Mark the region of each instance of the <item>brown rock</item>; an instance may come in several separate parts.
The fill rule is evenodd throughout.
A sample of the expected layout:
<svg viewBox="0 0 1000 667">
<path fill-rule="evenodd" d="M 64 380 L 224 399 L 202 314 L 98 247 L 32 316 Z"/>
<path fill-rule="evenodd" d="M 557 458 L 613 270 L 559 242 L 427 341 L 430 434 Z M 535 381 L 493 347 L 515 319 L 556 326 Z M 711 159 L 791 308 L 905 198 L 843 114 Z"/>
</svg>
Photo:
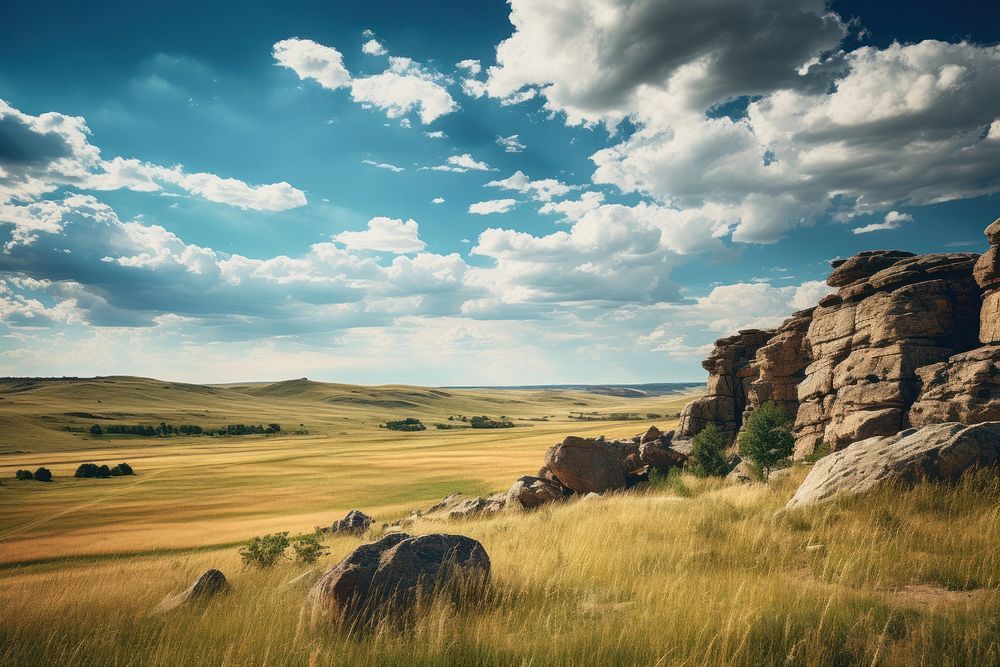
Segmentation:
<svg viewBox="0 0 1000 667">
<path fill-rule="evenodd" d="M 682 466 L 686 463 L 688 456 L 659 441 L 645 442 L 640 447 L 640 460 L 645 464 L 661 470 Z"/>
<path fill-rule="evenodd" d="M 392 533 L 373 543 L 360 546 L 342 561 L 328 570 L 311 589 L 307 599 L 312 610 L 313 621 L 324 619 L 353 626 L 386 617 L 397 618 L 412 609 L 421 592 L 442 591 L 460 582 L 483 584 L 489 579 L 490 563 L 488 556 L 480 543 L 468 537 L 457 535 L 435 534 L 412 537 L 404 533 Z"/>
<path fill-rule="evenodd" d="M 641 444 L 654 441 L 658 439 L 662 436 L 662 432 L 653 424 L 640 438 L 639 442 Z"/>
<path fill-rule="evenodd" d="M 979 286 L 985 289 L 991 289 L 1000 288 L 1000 247 L 996 246 L 991 246 L 989 250 L 978 259 L 974 267 L 973 274 L 974 278 Z"/>
<path fill-rule="evenodd" d="M 534 509 L 546 503 L 566 498 L 570 491 L 561 485 L 544 478 L 529 476 L 521 476 L 509 489 L 506 494 L 506 506 L 524 509 Z"/>
<path fill-rule="evenodd" d="M 988 239 L 990 244 L 996 246 L 1000 246 L 1000 217 L 986 228 L 984 232 Z"/>
<path fill-rule="evenodd" d="M 912 257 L 913 253 L 895 250 L 879 250 L 862 252 L 846 260 L 840 260 L 830 264 L 835 268 L 827 280 L 827 284 L 833 287 L 841 287 L 870 277 L 881 270 L 887 268 L 903 258 Z"/>
<path fill-rule="evenodd" d="M 198 577 L 186 590 L 176 595 L 167 598 L 160 604 L 156 611 L 162 613 L 193 602 L 211 597 L 223 592 L 228 589 L 228 581 L 222 572 L 216 569 L 209 569 Z"/>
<path fill-rule="evenodd" d="M 917 370 L 921 383 L 921 392 L 909 412 L 909 422 L 916 427 L 945 422 L 958 422 L 969 424 L 991 421 L 1000 421 L 1000 346 L 989 345 L 953 356 L 945 362 L 929 365 Z"/>
<path fill-rule="evenodd" d="M 862 493 L 886 482 L 911 483 L 924 479 L 939 480 L 957 480 L 970 468 L 1000 465 L 1000 422 L 989 422 L 971 426 L 954 423 L 937 424 L 918 429 L 911 429 L 892 435 L 861 440 L 838 452 L 828 455 L 817 462 L 786 506 L 793 507 L 829 500 L 837 495 Z"/>
<path fill-rule="evenodd" d="M 630 441 L 608 441 L 568 436 L 564 441 L 550 448 L 545 455 L 545 466 L 555 474 L 563 485 L 577 493 L 595 492 L 600 493 L 612 489 L 624 488 L 626 483 L 626 475 L 638 469 L 642 465 L 639 459 L 638 445 Z"/>
</svg>

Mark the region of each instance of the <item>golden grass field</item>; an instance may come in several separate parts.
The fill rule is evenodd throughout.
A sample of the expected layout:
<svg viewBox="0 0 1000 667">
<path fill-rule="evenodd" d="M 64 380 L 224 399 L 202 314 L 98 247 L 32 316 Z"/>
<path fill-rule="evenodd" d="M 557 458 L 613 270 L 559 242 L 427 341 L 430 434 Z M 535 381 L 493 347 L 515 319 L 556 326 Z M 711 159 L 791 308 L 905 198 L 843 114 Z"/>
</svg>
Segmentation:
<svg viewBox="0 0 1000 667">
<path fill-rule="evenodd" d="M 625 399 L 570 392 L 460 391 L 397 387 L 362 388 L 298 382 L 272 386 L 197 388 L 133 379 L 113 379 L 83 386 L 55 385 L 0 394 L 3 441 L 0 463 L 0 665 L 31 665 L 594 664 L 725 665 L 801 664 L 1000 665 L 1000 476 L 982 473 L 955 487 L 920 486 L 911 490 L 886 489 L 862 498 L 784 513 L 779 511 L 807 470 L 768 485 L 740 486 L 686 476 L 665 486 L 546 506 L 538 512 L 456 523 L 417 522 L 409 532 L 461 532 L 482 541 L 493 562 L 493 584 L 486 599 L 456 610 L 442 601 L 403 633 L 385 630 L 358 638 L 329 627 L 309 628 L 302 601 L 312 581 L 364 539 L 327 538 L 331 553 L 312 567 L 284 562 L 267 571 L 242 568 L 235 545 L 253 535 L 282 530 L 301 533 L 357 507 L 386 522 L 454 491 L 490 492 L 539 467 L 544 449 L 568 433 L 626 435 L 642 431 L 650 422 L 571 422 L 569 410 L 674 414 L 689 397 Z M 67 424 L 66 412 L 125 413 L 122 422 L 222 423 L 279 421 L 287 431 L 299 426 L 309 434 L 234 438 L 100 438 L 57 430 Z M 430 424 L 453 414 L 555 418 L 501 431 L 452 430 L 399 433 L 376 428 L 383 419 L 416 416 Z M 233 589 L 216 599 L 161 615 L 150 614 L 162 599 L 181 590 L 209 566 L 224 570 Z M 70 479 L 79 462 L 119 462 L 131 462 L 138 475 L 104 480 Z M 50 466 L 57 480 L 49 484 L 13 481 L 14 469 Z M 82 417 L 70 426 L 90 426 Z"/>
</svg>

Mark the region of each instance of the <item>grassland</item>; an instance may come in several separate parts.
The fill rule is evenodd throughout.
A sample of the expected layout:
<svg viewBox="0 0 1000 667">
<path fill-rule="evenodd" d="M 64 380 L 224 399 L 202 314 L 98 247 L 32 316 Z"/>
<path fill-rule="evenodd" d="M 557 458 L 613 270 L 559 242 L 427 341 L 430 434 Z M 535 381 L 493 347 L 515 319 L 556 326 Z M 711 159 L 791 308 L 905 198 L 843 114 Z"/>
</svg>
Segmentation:
<svg viewBox="0 0 1000 667">
<path fill-rule="evenodd" d="M 108 388 L 98 388 L 83 401 L 52 384 L 48 398 L 3 396 L 4 418 L 59 436 L 13 445 L 33 452 L 2 455 L 4 483 L 0 493 L 0 664 L 233 665 L 391 664 L 934 665 L 1000 665 L 1000 477 L 982 473 L 955 487 L 920 486 L 910 490 L 884 489 L 869 496 L 786 513 L 779 511 L 806 470 L 798 469 L 770 486 L 745 487 L 687 477 L 665 486 L 550 506 L 534 513 L 450 524 L 418 522 L 410 532 L 457 531 L 481 540 L 493 561 L 493 586 L 486 600 L 457 609 L 440 602 L 411 629 L 352 638 L 330 627 L 309 628 L 303 606 L 304 593 L 320 571 L 359 544 L 362 538 L 328 538 L 331 553 L 314 567 L 283 563 L 268 571 L 243 569 L 232 543 L 269 530 L 306 530 L 356 506 L 384 521 L 454 490 L 477 491 L 504 488 L 514 476 L 535 470 L 545 447 L 566 433 L 622 435 L 640 431 L 648 422 L 570 422 L 567 410 L 674 413 L 683 398 L 621 399 L 571 393 L 444 392 L 411 388 L 365 389 L 307 385 L 294 391 L 256 386 L 212 388 L 196 404 L 168 397 L 180 390 L 163 388 L 143 397 L 124 389 L 114 405 L 132 423 L 142 414 L 180 424 L 198 411 L 213 419 L 302 425 L 309 435 L 233 438 L 95 439 L 80 433 L 58 433 L 41 418 L 109 409 Z M 450 414 L 501 414 L 524 419 L 556 414 L 553 420 L 502 431 L 457 430 L 399 434 L 372 426 L 385 418 L 415 416 L 431 423 Z M 220 567 L 234 584 L 230 593 L 200 605 L 158 616 L 150 613 L 164 597 L 181 589 L 208 567 Z M 140 473 L 134 479 L 70 480 L 64 478 L 83 460 L 128 460 Z M 14 469 L 45 464 L 57 474 L 52 484 L 8 481 Z M 323 400 L 333 395 L 415 403 L 401 408 Z"/>
</svg>

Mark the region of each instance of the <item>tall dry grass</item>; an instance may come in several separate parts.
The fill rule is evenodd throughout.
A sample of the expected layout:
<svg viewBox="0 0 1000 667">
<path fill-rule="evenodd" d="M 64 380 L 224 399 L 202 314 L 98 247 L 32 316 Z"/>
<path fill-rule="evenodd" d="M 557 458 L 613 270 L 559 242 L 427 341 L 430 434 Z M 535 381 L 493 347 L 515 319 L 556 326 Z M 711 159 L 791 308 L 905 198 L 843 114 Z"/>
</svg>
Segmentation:
<svg viewBox="0 0 1000 667">
<path fill-rule="evenodd" d="M 787 512 L 779 511 L 804 472 L 795 470 L 791 478 L 766 486 L 744 487 L 685 477 L 670 487 L 551 506 L 535 513 L 455 524 L 417 523 L 410 532 L 460 532 L 481 540 L 493 560 L 493 585 L 484 600 L 456 609 L 440 600 L 410 629 L 351 637 L 331 627 L 309 628 L 303 604 L 305 593 L 322 568 L 284 564 L 267 571 L 242 570 L 233 549 L 173 556 L 103 560 L 69 566 L 37 566 L 5 572 L 0 580 L 0 664 L 187 665 L 428 664 L 649 665 L 988 665 L 1000 663 L 1000 475 L 981 473 L 951 487 L 923 485 L 908 490 L 887 488 L 861 498 Z M 179 590 L 208 566 L 220 567 L 232 579 L 232 591 L 218 599 L 156 617 L 148 614 L 165 595 Z M 358 540 L 336 539 L 324 567 L 342 557 Z"/>
</svg>

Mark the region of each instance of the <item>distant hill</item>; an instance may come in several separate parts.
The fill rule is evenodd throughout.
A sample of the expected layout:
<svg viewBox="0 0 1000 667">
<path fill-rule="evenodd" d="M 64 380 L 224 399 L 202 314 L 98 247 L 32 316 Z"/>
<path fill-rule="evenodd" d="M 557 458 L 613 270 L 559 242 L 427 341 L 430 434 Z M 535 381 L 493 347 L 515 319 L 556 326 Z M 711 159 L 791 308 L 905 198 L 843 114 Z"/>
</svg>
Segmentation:
<svg viewBox="0 0 1000 667">
<path fill-rule="evenodd" d="M 705 384 L 701 382 L 684 382 L 680 383 L 613 384 L 570 384 L 536 385 L 490 386 L 466 386 L 444 387 L 448 389 L 464 390 L 471 389 L 508 390 L 550 390 L 573 391 L 602 395 L 626 398 L 646 398 L 676 394 L 704 388 Z"/>
</svg>

